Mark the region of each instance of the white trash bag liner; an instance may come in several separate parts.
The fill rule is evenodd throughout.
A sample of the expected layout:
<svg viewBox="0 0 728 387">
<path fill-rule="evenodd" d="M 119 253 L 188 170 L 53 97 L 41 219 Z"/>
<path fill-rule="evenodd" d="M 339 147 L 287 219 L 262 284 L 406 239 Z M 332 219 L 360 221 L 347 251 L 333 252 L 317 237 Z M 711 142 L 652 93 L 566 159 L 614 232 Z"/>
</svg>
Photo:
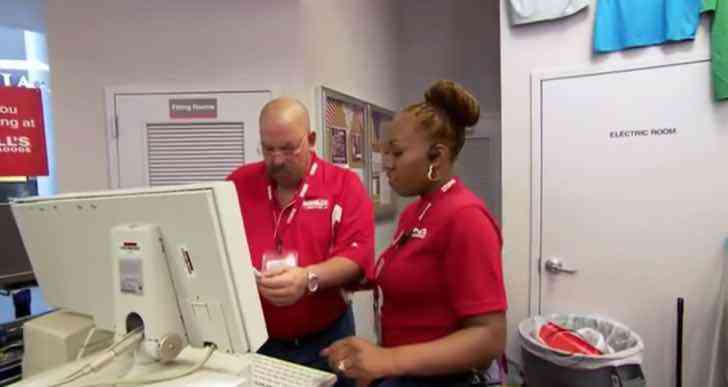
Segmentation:
<svg viewBox="0 0 728 387">
<path fill-rule="evenodd" d="M 605 317 L 594 315 L 554 314 L 547 316 L 536 316 L 522 321 L 519 325 L 519 331 L 523 344 L 523 348 L 535 356 L 562 367 L 588 370 L 632 364 L 641 365 L 643 356 L 644 346 L 641 337 L 623 324 Z M 549 321 L 573 331 L 602 351 L 604 355 L 573 354 L 549 347 L 542 342 L 538 335 L 540 328 Z"/>
</svg>

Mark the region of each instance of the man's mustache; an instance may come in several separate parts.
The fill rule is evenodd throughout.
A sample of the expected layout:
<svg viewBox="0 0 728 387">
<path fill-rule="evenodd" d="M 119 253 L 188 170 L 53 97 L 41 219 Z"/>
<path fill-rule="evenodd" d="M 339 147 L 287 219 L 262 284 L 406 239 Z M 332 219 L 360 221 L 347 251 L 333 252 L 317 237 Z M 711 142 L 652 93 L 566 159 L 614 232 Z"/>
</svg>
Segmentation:
<svg viewBox="0 0 728 387">
<path fill-rule="evenodd" d="M 284 172 L 286 171 L 286 167 L 283 163 L 282 165 L 272 165 L 268 167 L 268 170 L 269 174 L 274 175 L 276 175 L 282 172 Z"/>
</svg>

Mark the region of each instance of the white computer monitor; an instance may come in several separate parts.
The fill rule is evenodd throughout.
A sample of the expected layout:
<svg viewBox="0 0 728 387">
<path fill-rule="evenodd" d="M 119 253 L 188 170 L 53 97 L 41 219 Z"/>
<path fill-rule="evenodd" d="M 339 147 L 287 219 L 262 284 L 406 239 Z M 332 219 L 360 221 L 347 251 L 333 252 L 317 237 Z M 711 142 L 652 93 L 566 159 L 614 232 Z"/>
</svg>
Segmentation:
<svg viewBox="0 0 728 387">
<path fill-rule="evenodd" d="M 186 341 L 197 347 L 213 341 L 220 350 L 231 353 L 255 352 L 268 338 L 249 254 L 242 218 L 234 185 L 228 181 L 192 185 L 70 194 L 48 197 L 23 198 L 12 203 L 12 210 L 38 282 L 49 305 L 92 316 L 98 328 L 121 332 L 114 308 L 118 300 L 119 279 L 113 276 L 118 241 L 113 241 L 112 230 L 127 226 L 152 226 L 160 234 L 168 270 L 186 333 Z M 165 316 L 141 316 L 146 320 L 161 318 Z M 143 281 L 155 281 L 147 276 Z"/>
</svg>

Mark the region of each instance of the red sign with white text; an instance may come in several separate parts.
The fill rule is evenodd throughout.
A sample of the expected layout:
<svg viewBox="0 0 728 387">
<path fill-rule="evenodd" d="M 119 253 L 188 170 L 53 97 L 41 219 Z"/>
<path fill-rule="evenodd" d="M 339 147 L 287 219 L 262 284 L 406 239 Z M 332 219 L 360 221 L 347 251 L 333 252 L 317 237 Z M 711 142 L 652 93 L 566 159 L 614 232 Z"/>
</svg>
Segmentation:
<svg viewBox="0 0 728 387">
<path fill-rule="evenodd" d="M 48 167 L 45 138 L 41 90 L 18 87 L 0 87 L 0 176 L 48 176 Z"/>
</svg>

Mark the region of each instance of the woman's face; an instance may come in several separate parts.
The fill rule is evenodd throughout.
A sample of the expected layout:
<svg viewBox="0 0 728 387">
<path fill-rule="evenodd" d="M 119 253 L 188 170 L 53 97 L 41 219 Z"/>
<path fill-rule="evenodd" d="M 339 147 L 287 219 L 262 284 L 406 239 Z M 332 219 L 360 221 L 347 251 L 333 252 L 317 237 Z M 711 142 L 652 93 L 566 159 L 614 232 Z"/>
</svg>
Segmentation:
<svg viewBox="0 0 728 387">
<path fill-rule="evenodd" d="M 392 188 L 401 196 L 414 196 L 427 192 L 432 183 L 427 178 L 427 174 L 430 163 L 427 154 L 430 144 L 424 131 L 420 130 L 416 127 L 417 122 L 413 114 L 406 112 L 400 112 L 395 117 L 383 145 L 384 154 L 383 161 L 383 166 Z"/>
</svg>

